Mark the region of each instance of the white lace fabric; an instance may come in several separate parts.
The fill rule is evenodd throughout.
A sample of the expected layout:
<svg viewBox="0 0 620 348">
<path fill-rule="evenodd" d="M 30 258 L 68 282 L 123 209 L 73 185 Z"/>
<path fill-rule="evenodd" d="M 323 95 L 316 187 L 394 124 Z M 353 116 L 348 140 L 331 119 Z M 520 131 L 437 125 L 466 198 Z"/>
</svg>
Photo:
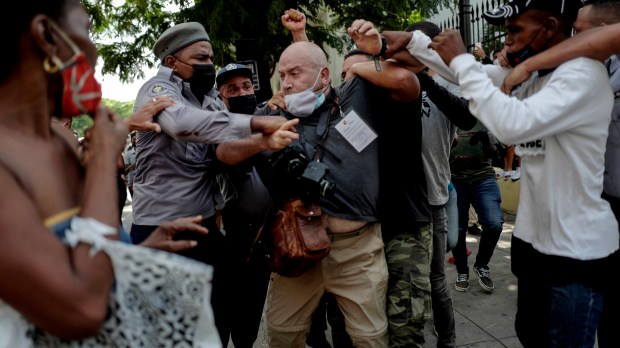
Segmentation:
<svg viewBox="0 0 620 348">
<path fill-rule="evenodd" d="M 27 321 L 11 307 L 0 301 L 0 347 L 186 347 L 209 348 L 222 346 L 214 322 L 210 301 L 211 291 L 212 267 L 175 254 L 108 240 L 101 234 L 83 229 L 76 231 L 73 222 L 71 231 L 67 231 L 67 238 L 73 246 L 78 242 L 88 243 L 94 246 L 93 252 L 102 251 L 108 254 L 112 262 L 115 274 L 115 285 L 108 304 L 108 316 L 98 335 L 87 339 L 67 341 L 59 339 L 43 331 Z"/>
</svg>

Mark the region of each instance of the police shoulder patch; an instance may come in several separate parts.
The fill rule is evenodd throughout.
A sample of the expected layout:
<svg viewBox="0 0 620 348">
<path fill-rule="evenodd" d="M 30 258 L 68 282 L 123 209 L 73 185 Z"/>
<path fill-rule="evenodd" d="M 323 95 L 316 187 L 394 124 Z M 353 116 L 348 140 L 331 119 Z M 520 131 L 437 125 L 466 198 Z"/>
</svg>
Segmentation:
<svg viewBox="0 0 620 348">
<path fill-rule="evenodd" d="M 167 90 L 167 88 L 161 85 L 157 84 L 151 88 L 150 93 L 149 91 L 150 96 L 155 96 L 160 95 L 163 93 Z"/>
</svg>

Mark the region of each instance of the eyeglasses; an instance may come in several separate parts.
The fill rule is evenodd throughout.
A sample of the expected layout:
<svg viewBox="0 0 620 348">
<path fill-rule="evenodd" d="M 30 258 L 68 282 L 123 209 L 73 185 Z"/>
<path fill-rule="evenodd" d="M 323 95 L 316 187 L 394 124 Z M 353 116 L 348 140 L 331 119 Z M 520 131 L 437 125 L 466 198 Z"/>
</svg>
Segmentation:
<svg viewBox="0 0 620 348">
<path fill-rule="evenodd" d="M 254 91 L 253 84 L 249 82 L 245 82 L 241 84 L 231 84 L 223 86 L 222 87 L 226 90 L 227 94 L 234 94 L 242 92 L 240 91 L 248 92 L 252 92 Z"/>
</svg>

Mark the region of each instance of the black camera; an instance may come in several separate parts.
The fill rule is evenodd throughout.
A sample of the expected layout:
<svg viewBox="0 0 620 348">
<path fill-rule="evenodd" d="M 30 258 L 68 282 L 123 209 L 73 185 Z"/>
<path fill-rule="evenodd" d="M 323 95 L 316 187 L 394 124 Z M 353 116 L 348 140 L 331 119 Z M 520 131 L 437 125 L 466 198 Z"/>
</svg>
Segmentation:
<svg viewBox="0 0 620 348">
<path fill-rule="evenodd" d="M 321 162 L 311 161 L 306 167 L 301 177 L 304 179 L 304 183 L 310 187 L 312 192 L 317 191 L 320 195 L 324 197 L 328 197 L 332 195 L 335 191 L 335 184 L 330 182 L 324 178 L 329 170 L 328 166 Z"/>
<path fill-rule="evenodd" d="M 318 198 L 318 196 L 328 197 L 334 194 L 335 190 L 335 184 L 330 182 L 324 178 L 329 170 L 328 166 L 321 162 L 313 161 L 309 161 L 304 152 L 299 148 L 295 146 L 289 146 L 280 151 L 272 154 L 268 162 L 278 178 L 284 182 L 291 182 L 293 186 L 293 190 L 302 195 L 309 198 Z"/>
<path fill-rule="evenodd" d="M 288 146 L 280 151 L 273 153 L 268 160 L 271 168 L 273 168 L 277 176 L 284 179 L 289 178 L 295 178 L 293 179 L 300 178 L 309 162 L 309 161 L 304 153 L 299 148 L 292 146 Z"/>
</svg>

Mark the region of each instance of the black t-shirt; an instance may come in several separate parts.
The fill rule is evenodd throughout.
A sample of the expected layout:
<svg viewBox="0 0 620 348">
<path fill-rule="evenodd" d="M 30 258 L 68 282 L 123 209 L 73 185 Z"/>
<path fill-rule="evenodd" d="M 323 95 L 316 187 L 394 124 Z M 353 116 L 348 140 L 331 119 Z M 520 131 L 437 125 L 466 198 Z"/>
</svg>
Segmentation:
<svg viewBox="0 0 620 348">
<path fill-rule="evenodd" d="M 318 194 L 318 201 L 324 212 L 340 218 L 359 221 L 379 221 L 378 207 L 379 201 L 379 178 L 378 139 L 374 139 L 364 148 L 358 152 L 336 128 L 345 116 L 354 111 L 369 128 L 376 130 L 376 119 L 381 114 L 376 112 L 378 106 L 384 104 L 378 99 L 381 94 L 377 87 L 359 78 L 354 78 L 331 90 L 324 103 L 309 116 L 302 118 L 296 127 L 301 139 L 293 141 L 290 147 L 300 149 L 307 160 L 312 160 L 316 153 L 327 170 L 322 180 L 334 185 L 330 195 Z M 263 158 L 262 163 L 255 162 L 260 175 L 270 192 L 272 198 L 276 201 L 281 197 L 296 196 L 305 184 L 284 175 L 276 175 L 276 172 L 287 172 L 275 169 L 264 160 L 267 154 L 262 154 Z M 273 111 L 263 109 L 256 114 L 273 114 Z M 320 191 L 315 187 L 310 187 L 310 193 L 315 195 Z M 285 168 L 292 168 L 290 160 L 284 160 Z M 328 125 L 326 127 L 318 126 L 324 122 Z M 320 140 L 325 136 L 325 141 Z"/>
<path fill-rule="evenodd" d="M 380 185 L 380 207 L 383 235 L 388 236 L 417 230 L 420 223 L 427 223 L 431 221 L 431 213 L 428 198 L 425 174 L 423 169 L 422 150 L 421 98 L 413 102 L 394 102 L 385 93 L 386 102 L 378 120 L 379 140 Z"/>
</svg>

